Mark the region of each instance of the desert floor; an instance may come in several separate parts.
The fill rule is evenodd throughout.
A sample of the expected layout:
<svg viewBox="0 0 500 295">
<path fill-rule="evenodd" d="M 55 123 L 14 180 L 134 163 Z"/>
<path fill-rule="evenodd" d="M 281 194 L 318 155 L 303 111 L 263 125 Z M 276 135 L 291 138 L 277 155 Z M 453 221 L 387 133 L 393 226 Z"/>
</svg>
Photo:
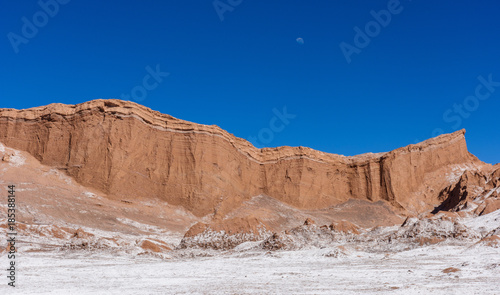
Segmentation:
<svg viewBox="0 0 500 295">
<path fill-rule="evenodd" d="M 373 253 L 349 251 L 345 253 L 339 253 L 336 248 L 270 252 L 242 249 L 253 245 L 247 243 L 235 251 L 202 256 L 192 251 L 193 257 L 157 257 L 82 251 L 78 252 L 42 252 L 18 253 L 17 285 L 15 289 L 6 285 L 6 277 L 0 288 L 1 294 L 500 294 L 500 249 L 478 245 L 468 246 L 436 245 L 395 253 Z M 459 270 L 447 273 L 442 271 L 451 267 Z M 7 265 L 6 257 L 2 256 L 1 265 Z"/>
</svg>

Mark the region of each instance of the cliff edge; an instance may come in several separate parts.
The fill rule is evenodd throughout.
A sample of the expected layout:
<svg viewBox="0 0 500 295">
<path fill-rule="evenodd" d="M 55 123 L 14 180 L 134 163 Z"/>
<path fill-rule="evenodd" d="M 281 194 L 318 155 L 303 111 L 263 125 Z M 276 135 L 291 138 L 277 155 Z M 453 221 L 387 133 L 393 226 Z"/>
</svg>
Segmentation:
<svg viewBox="0 0 500 295">
<path fill-rule="evenodd" d="M 300 209 L 317 209 L 331 207 L 352 199 L 375 201 L 384 200 L 399 210 L 411 212 L 430 210 L 439 204 L 439 193 L 457 179 L 454 175 L 468 169 L 481 169 L 486 165 L 468 152 L 463 130 L 443 135 L 385 153 L 373 154 L 369 153 L 350 157 L 326 153 L 303 147 L 256 148 L 244 139 L 238 138 L 218 127 L 192 123 L 169 116 L 132 102 L 111 99 L 107 100 L 95 100 L 76 105 L 53 104 L 24 110 L 0 109 L 0 141 L 12 148 L 28 152 L 44 164 L 63 170 L 81 184 L 103 191 L 111 198 L 159 199 L 174 205 L 180 205 L 198 216 L 208 215 L 223 216 L 254 196 L 266 195 Z"/>
</svg>

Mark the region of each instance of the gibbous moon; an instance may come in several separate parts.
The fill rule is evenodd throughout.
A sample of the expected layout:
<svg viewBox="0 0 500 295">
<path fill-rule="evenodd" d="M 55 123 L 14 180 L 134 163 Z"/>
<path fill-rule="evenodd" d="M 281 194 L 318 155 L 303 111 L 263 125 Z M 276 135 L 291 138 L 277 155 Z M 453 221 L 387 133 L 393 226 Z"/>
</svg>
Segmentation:
<svg viewBox="0 0 500 295">
<path fill-rule="evenodd" d="M 304 45 L 304 41 L 303 38 L 300 38 L 300 37 L 296 39 L 296 42 L 302 45 L 303 43 Z"/>
</svg>

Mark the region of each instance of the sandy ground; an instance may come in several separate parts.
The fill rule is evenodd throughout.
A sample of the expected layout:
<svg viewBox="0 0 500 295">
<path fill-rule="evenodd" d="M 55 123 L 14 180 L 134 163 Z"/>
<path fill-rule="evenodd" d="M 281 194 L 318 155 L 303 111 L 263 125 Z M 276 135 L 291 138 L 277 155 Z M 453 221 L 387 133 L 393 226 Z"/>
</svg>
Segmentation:
<svg viewBox="0 0 500 295">
<path fill-rule="evenodd" d="M 117 255 L 87 252 L 42 252 L 22 253 L 18 256 L 17 285 L 16 289 L 7 286 L 4 277 L 0 290 L 1 294 L 500 294 L 500 249 L 482 246 L 441 246 L 424 247 L 392 254 L 374 254 L 362 252 L 351 252 L 336 258 L 334 248 L 281 252 L 246 251 L 206 257 L 161 259 L 148 256 Z M 444 273 L 443 270 L 450 267 L 458 268 L 456 272 Z M 1 265 L 7 265 L 6 257 L 2 256 Z"/>
</svg>

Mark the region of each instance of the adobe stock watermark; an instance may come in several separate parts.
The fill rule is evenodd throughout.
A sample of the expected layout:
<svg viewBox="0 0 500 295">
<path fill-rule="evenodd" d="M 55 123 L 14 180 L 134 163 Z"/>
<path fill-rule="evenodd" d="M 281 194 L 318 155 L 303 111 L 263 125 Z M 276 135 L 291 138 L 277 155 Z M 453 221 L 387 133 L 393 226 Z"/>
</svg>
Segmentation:
<svg viewBox="0 0 500 295">
<path fill-rule="evenodd" d="M 387 4 L 387 9 L 383 9 L 377 12 L 373 10 L 369 11 L 374 20 L 366 22 L 363 30 L 357 26 L 353 28 L 355 35 L 353 39 L 353 45 L 346 42 L 341 42 L 339 46 L 346 60 L 349 65 L 352 61 L 351 55 L 356 54 L 360 54 L 362 49 L 366 48 L 370 43 L 372 38 L 376 37 L 381 33 L 382 29 L 388 26 L 391 22 L 393 16 L 401 13 L 404 9 L 399 0 L 389 0 Z"/>
<path fill-rule="evenodd" d="M 18 267 L 16 264 L 17 247 L 16 242 L 17 231 L 16 218 L 16 204 L 15 185 L 11 184 L 12 185 L 8 185 L 7 208 L 7 225 L 7 248 L 6 246 L 8 262 L 9 260 L 7 271 L 8 285 L 12 287 L 16 287 L 16 268 Z"/>
<path fill-rule="evenodd" d="M 494 81 L 491 73 L 486 78 L 481 75 L 477 77 L 478 83 L 474 91 L 474 95 L 466 96 L 462 102 L 463 103 L 455 103 L 452 108 L 447 109 L 443 114 L 443 122 L 451 124 L 451 128 L 454 130 L 458 130 L 462 125 L 464 120 L 469 118 L 473 112 L 474 112 L 480 107 L 480 102 L 489 99 L 491 96 L 500 85 L 500 81 Z M 432 138 L 446 132 L 441 128 L 435 128 L 432 133 Z"/>
<path fill-rule="evenodd" d="M 285 105 L 281 111 L 276 108 L 272 110 L 275 116 L 270 119 L 268 127 L 264 127 L 258 132 L 257 137 L 253 136 L 248 137 L 248 140 L 257 147 L 261 148 L 273 141 L 275 134 L 283 131 L 287 125 L 289 125 L 291 120 L 296 118 L 296 114 L 289 114 Z"/>
<path fill-rule="evenodd" d="M 12 32 L 7 33 L 7 37 L 15 53 L 19 53 L 19 46 L 22 44 L 28 44 L 30 40 L 34 38 L 38 34 L 39 30 L 47 25 L 50 19 L 55 17 L 59 13 L 60 9 L 60 5 L 64 5 L 70 2 L 70 0 L 41 0 L 37 2 L 41 9 L 34 13 L 30 20 L 26 17 L 21 17 L 22 25 L 21 29 L 20 34 Z"/>
<path fill-rule="evenodd" d="M 227 12 L 231 12 L 244 1 L 242 0 L 216 0 L 214 1 L 213 2 L 213 6 L 221 22 L 224 21 L 224 14 Z"/>
<path fill-rule="evenodd" d="M 129 100 L 131 99 L 138 102 L 142 101 L 147 98 L 148 92 L 153 90 L 157 88 L 162 82 L 164 78 L 171 74 L 167 72 L 162 72 L 158 63 L 154 69 L 148 65 L 145 69 L 148 74 L 145 75 L 142 80 L 142 84 L 136 86 L 132 88 L 129 94 L 121 93 L 121 100 Z"/>
</svg>

